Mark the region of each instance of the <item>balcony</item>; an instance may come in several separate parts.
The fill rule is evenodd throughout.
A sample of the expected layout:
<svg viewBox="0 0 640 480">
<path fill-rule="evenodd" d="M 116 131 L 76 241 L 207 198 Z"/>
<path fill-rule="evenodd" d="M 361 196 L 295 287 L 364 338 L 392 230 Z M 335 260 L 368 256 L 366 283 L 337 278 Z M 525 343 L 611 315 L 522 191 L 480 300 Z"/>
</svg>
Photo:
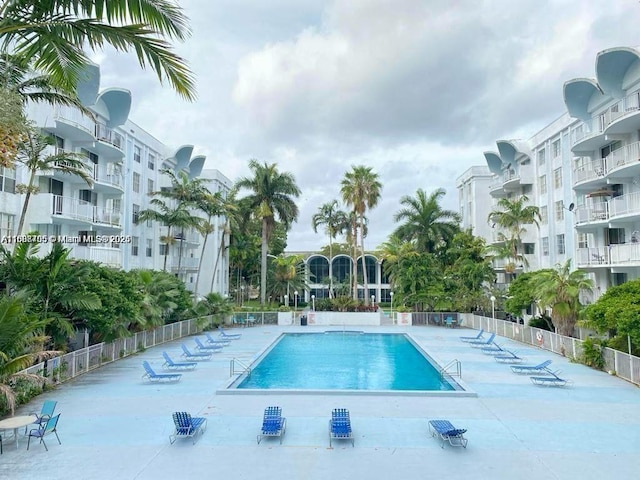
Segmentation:
<svg viewBox="0 0 640 480">
<path fill-rule="evenodd" d="M 578 248 L 576 251 L 576 265 L 578 268 L 597 267 L 608 267 L 610 262 L 609 247 L 604 246 L 601 247 Z"/>
<path fill-rule="evenodd" d="M 91 246 L 73 245 L 71 256 L 77 259 L 93 261 L 108 266 L 118 268 L 122 268 L 122 249 L 116 248 Z"/>
<path fill-rule="evenodd" d="M 109 163 L 107 164 L 99 164 L 93 165 L 94 190 L 99 191 L 103 191 L 107 193 L 122 193 L 124 189 L 123 180 L 119 164 Z"/>
<path fill-rule="evenodd" d="M 609 210 L 608 203 L 603 202 L 598 204 L 578 206 L 574 211 L 574 215 L 576 227 L 587 224 L 606 222 L 609 220 L 610 213 Z"/>
<path fill-rule="evenodd" d="M 522 185 L 533 184 L 533 167 L 530 165 L 520 165 L 518 171 L 512 170 L 508 170 L 504 172 L 503 181 L 503 187 L 505 191 L 510 191 L 519 190 Z"/>
<path fill-rule="evenodd" d="M 628 95 L 615 105 L 611 107 L 609 117 L 609 123 L 606 128 L 605 134 L 624 134 L 634 132 L 640 128 L 640 91 L 636 91 Z"/>
<path fill-rule="evenodd" d="M 95 140 L 94 134 L 95 130 L 95 123 L 91 118 L 86 116 L 76 108 L 67 106 L 59 106 L 55 108 L 53 117 L 55 124 L 46 128 L 49 131 L 63 138 L 76 142 L 91 142 Z"/>
<path fill-rule="evenodd" d="M 491 196 L 496 197 L 503 197 L 507 194 L 503 187 L 504 182 L 502 176 L 498 176 L 493 180 L 489 186 L 489 192 Z"/>
<path fill-rule="evenodd" d="M 104 157 L 121 159 L 124 155 L 124 140 L 123 136 L 113 130 L 102 124 L 95 124 L 95 137 L 97 140 L 95 144 L 95 149 L 97 154 Z"/>
<path fill-rule="evenodd" d="M 184 244 L 190 247 L 192 247 L 200 245 L 201 239 L 201 235 L 196 232 L 185 232 L 183 233 L 179 232 L 174 235 L 174 239 L 178 241 L 183 240 L 187 243 Z"/>
<path fill-rule="evenodd" d="M 580 268 L 613 267 L 640 267 L 640 243 L 625 243 L 606 246 L 586 248 L 579 248 L 577 251 L 577 266 Z"/>
<path fill-rule="evenodd" d="M 91 203 L 74 198 L 50 194 L 52 207 L 50 210 L 52 216 L 71 221 L 70 223 L 93 223 L 93 217 L 94 207 Z"/>
<path fill-rule="evenodd" d="M 640 142 L 636 142 L 624 146 L 611 152 L 606 158 L 606 163 L 608 167 L 608 178 L 620 178 L 636 176 L 640 174 Z"/>
<path fill-rule="evenodd" d="M 197 271 L 199 264 L 199 257 L 182 257 L 181 263 L 177 256 L 172 258 L 172 270 L 177 271 L 180 262 L 180 271 Z"/>
<path fill-rule="evenodd" d="M 572 136 L 573 141 L 571 150 L 574 152 L 581 152 L 590 153 L 596 150 L 600 147 L 606 144 L 606 136 L 604 132 L 609 118 L 606 113 L 591 119 L 591 122 L 583 122 L 583 130 Z"/>
<path fill-rule="evenodd" d="M 623 195 L 610 199 L 608 203 L 609 218 L 612 220 L 622 219 L 627 220 L 631 217 L 640 215 L 640 191 Z"/>
<path fill-rule="evenodd" d="M 122 227 L 121 222 L 121 212 L 101 206 L 93 206 L 93 223 L 100 226 L 110 228 L 116 230 L 121 230 Z"/>
<path fill-rule="evenodd" d="M 607 167 L 608 163 L 606 159 L 599 158 L 594 160 L 587 161 L 578 167 L 573 171 L 574 187 L 577 189 L 591 189 L 606 185 Z"/>
</svg>

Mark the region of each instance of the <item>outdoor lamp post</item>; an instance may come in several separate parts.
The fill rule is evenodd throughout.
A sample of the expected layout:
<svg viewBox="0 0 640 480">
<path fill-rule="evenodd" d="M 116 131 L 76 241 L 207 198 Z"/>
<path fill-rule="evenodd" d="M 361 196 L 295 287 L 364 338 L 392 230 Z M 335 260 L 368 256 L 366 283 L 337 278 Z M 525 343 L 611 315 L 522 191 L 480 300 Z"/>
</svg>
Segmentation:
<svg viewBox="0 0 640 480">
<path fill-rule="evenodd" d="M 393 321 L 393 300 L 394 292 L 392 291 L 390 292 L 391 304 L 391 317 Z"/>
<path fill-rule="evenodd" d="M 312 310 L 315 311 L 315 295 L 311 295 L 312 303 Z"/>
<path fill-rule="evenodd" d="M 375 307 L 375 295 L 371 295 L 371 303 L 372 307 L 376 308 Z"/>
<path fill-rule="evenodd" d="M 496 319 L 495 318 L 495 305 L 496 297 L 492 295 L 490 298 L 492 305 L 492 318 Z"/>
<path fill-rule="evenodd" d="M 298 290 L 294 291 L 294 315 L 297 311 L 297 308 Z"/>
</svg>

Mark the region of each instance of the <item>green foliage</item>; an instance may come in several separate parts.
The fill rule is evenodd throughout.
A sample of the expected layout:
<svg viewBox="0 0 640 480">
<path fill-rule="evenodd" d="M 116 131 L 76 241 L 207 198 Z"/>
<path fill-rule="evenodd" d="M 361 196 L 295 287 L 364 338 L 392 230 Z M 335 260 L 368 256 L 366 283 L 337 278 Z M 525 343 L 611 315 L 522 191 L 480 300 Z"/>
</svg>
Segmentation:
<svg viewBox="0 0 640 480">
<path fill-rule="evenodd" d="M 554 331 L 552 319 L 546 315 L 542 315 L 537 317 L 535 317 L 528 320 L 527 325 L 531 327 L 542 329 L 553 332 Z"/>
<path fill-rule="evenodd" d="M 27 403 L 32 399 L 43 393 L 43 385 L 41 381 L 35 381 L 34 379 L 25 377 L 18 377 L 13 379 L 7 384 L 13 392 L 14 396 L 14 408 Z M 0 418 L 12 413 L 13 410 L 6 397 L 0 394 Z"/>
<path fill-rule="evenodd" d="M 602 370 L 605 366 L 605 360 L 603 354 L 603 350 L 607 345 L 607 341 L 598 339 L 588 338 L 583 341 L 581 354 L 579 358 L 580 362 L 588 366 Z"/>
<path fill-rule="evenodd" d="M 534 272 L 527 272 L 519 275 L 509 284 L 507 297 L 504 303 L 504 307 L 505 311 L 517 316 L 521 315 L 523 310 L 527 309 L 531 305 L 535 303 L 536 299 L 534 283 L 534 280 L 537 274 L 543 270 L 541 270 Z"/>
</svg>

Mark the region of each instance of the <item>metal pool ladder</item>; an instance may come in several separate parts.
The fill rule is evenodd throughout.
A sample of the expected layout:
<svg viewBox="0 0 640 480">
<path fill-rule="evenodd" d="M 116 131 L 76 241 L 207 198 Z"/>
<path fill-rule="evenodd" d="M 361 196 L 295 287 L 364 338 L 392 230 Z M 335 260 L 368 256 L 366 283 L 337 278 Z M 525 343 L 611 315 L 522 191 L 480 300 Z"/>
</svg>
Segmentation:
<svg viewBox="0 0 640 480">
<path fill-rule="evenodd" d="M 230 362 L 230 377 L 237 374 L 241 375 L 246 373 L 250 378 L 251 372 L 251 368 L 239 359 L 233 358 Z"/>
<path fill-rule="evenodd" d="M 462 369 L 460 360 L 454 359 L 442 368 L 440 370 L 440 378 L 443 379 L 445 375 L 454 376 L 461 378 L 462 374 Z M 449 370 L 455 369 L 453 372 Z"/>
</svg>

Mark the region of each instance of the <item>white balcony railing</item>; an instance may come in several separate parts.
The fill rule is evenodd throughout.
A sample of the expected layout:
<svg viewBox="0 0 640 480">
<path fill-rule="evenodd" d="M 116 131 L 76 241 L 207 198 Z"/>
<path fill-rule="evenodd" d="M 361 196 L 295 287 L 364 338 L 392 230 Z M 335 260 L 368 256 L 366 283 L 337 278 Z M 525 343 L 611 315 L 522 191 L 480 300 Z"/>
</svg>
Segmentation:
<svg viewBox="0 0 640 480">
<path fill-rule="evenodd" d="M 94 210 L 93 221 L 95 223 L 112 226 L 117 228 L 121 227 L 121 212 L 101 206 L 93 206 Z"/>
<path fill-rule="evenodd" d="M 177 269 L 180 262 L 180 267 L 182 270 L 187 269 L 197 269 L 199 262 L 199 257 L 182 257 L 182 261 L 177 257 L 172 257 L 172 268 Z"/>
<path fill-rule="evenodd" d="M 91 203 L 74 198 L 57 195 L 53 195 L 53 201 L 52 214 L 62 216 L 73 219 L 91 222 L 93 221 L 93 211 L 94 207 Z"/>
<path fill-rule="evenodd" d="M 95 135 L 98 140 L 108 143 L 122 150 L 123 144 L 123 137 L 118 133 L 102 124 L 97 123 L 99 124 L 95 124 Z"/>
<path fill-rule="evenodd" d="M 85 131 L 93 135 L 95 131 L 95 122 L 90 118 L 83 114 L 81 111 L 74 107 L 66 106 L 56 106 L 54 113 L 54 118 L 57 120 L 61 120 Z"/>
<path fill-rule="evenodd" d="M 575 210 L 575 224 L 594 222 L 597 222 L 609 219 L 610 215 L 609 210 L 608 203 L 603 202 L 596 205 L 588 205 L 578 206 Z"/>
<path fill-rule="evenodd" d="M 640 191 L 628 194 L 622 195 L 609 200 L 608 205 L 609 215 L 611 219 L 617 216 L 627 215 L 640 214 Z"/>
<path fill-rule="evenodd" d="M 72 256 L 77 259 L 88 260 L 100 263 L 109 266 L 118 267 L 122 267 L 122 252 L 120 248 L 100 247 L 92 246 L 74 245 L 72 249 Z"/>
<path fill-rule="evenodd" d="M 573 178 L 574 184 L 605 177 L 607 173 L 607 160 L 600 158 L 585 163 L 574 170 Z"/>
<path fill-rule="evenodd" d="M 606 160 L 609 170 L 615 169 L 633 163 L 638 163 L 640 160 L 640 142 L 636 142 L 624 146 L 613 151 L 606 157 Z"/>
<path fill-rule="evenodd" d="M 113 164 L 109 164 L 110 166 L 102 164 L 94 165 L 93 172 L 93 177 L 95 181 L 101 183 L 106 184 L 117 187 L 121 189 L 123 188 L 123 181 L 121 173 L 119 169 Z"/>
</svg>

